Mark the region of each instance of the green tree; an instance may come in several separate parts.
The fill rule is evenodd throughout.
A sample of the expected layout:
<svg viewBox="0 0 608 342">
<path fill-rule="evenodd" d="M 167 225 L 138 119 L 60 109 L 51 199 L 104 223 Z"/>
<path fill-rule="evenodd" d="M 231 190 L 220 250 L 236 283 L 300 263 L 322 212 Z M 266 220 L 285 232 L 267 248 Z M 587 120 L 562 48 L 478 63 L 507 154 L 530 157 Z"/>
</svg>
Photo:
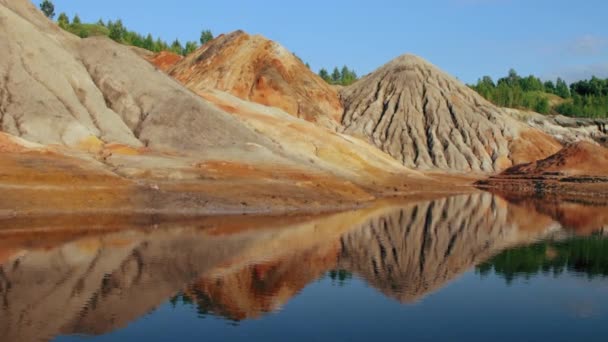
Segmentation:
<svg viewBox="0 0 608 342">
<path fill-rule="evenodd" d="M 214 39 L 214 37 L 211 31 L 209 30 L 204 30 L 201 32 L 200 41 L 201 46 Z"/>
<path fill-rule="evenodd" d="M 177 54 L 183 54 L 183 49 L 182 45 L 178 39 L 177 39 L 171 44 L 170 51 L 171 51 Z"/>
<path fill-rule="evenodd" d="M 570 97 L 570 91 L 568 86 L 564 80 L 560 78 L 558 78 L 556 82 L 555 93 L 557 95 L 565 99 Z"/>
<path fill-rule="evenodd" d="M 545 91 L 549 93 L 554 94 L 556 93 L 556 89 L 555 85 L 553 81 L 549 80 L 550 81 L 546 81 L 544 84 Z"/>
<path fill-rule="evenodd" d="M 68 29 L 70 25 L 70 21 L 69 18 L 66 13 L 62 12 L 59 16 L 57 21 L 59 26 L 63 29 L 66 30 Z"/>
<path fill-rule="evenodd" d="M 169 49 L 166 43 L 159 38 L 157 38 L 157 39 L 155 42 L 153 51 L 156 52 L 166 51 L 169 50 Z"/>
<path fill-rule="evenodd" d="M 154 40 L 151 34 L 148 34 L 144 40 L 143 43 L 143 48 L 150 51 L 154 51 Z"/>
<path fill-rule="evenodd" d="M 72 21 L 72 25 L 78 25 L 82 24 L 81 20 L 78 15 L 79 14 L 76 14 L 73 19 Z"/>
<path fill-rule="evenodd" d="M 550 105 L 548 99 L 544 97 L 542 97 L 537 100 L 535 105 L 534 106 L 534 110 L 539 113 L 544 114 L 548 114 L 550 110 Z"/>
<path fill-rule="evenodd" d="M 104 27 L 106 26 L 103 20 L 103 19 L 100 18 L 97 23 L 97 25 Z"/>
<path fill-rule="evenodd" d="M 353 83 L 357 80 L 357 75 L 355 71 L 354 70 L 350 70 L 347 66 L 343 66 L 342 70 L 341 71 L 341 77 L 340 84 L 346 86 L 347 86 Z"/>
<path fill-rule="evenodd" d="M 186 43 L 183 51 L 183 55 L 188 55 L 198 49 L 198 46 L 197 42 L 193 41 L 189 41 L 187 42 Z"/>
<path fill-rule="evenodd" d="M 335 67 L 331 75 L 331 80 L 332 84 L 340 84 L 341 82 L 341 77 L 342 75 L 338 67 Z"/>
<path fill-rule="evenodd" d="M 120 19 L 115 22 L 109 21 L 107 25 L 107 26 L 109 30 L 109 38 L 115 41 L 119 42 L 123 42 L 123 38 L 124 38 L 127 32 L 127 31 L 123 24 L 121 20 Z"/>
<path fill-rule="evenodd" d="M 471 88 L 475 90 L 483 97 L 491 101 L 493 100 L 496 86 L 494 82 L 490 76 L 483 76 L 482 78 L 478 80 L 477 84 L 471 87 Z"/>
<path fill-rule="evenodd" d="M 520 79 L 519 83 L 521 88 L 524 92 L 537 91 L 544 91 L 544 87 L 542 81 L 538 78 L 532 75 L 528 76 L 528 77 Z"/>
<path fill-rule="evenodd" d="M 49 0 L 45 0 L 40 4 L 40 8 L 41 10 L 47 18 L 52 19 L 54 18 L 55 14 L 55 8 L 54 4 L 50 1 Z"/>
<path fill-rule="evenodd" d="M 328 71 L 324 68 L 321 68 L 323 69 L 320 69 L 318 74 L 322 79 L 328 83 L 331 83 L 331 78 Z"/>
</svg>

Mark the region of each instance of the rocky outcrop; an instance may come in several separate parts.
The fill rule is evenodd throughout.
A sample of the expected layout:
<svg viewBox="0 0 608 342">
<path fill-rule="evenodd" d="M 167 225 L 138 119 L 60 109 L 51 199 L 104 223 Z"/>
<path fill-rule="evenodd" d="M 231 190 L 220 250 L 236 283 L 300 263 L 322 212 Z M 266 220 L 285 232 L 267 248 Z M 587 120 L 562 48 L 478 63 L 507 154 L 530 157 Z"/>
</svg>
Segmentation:
<svg viewBox="0 0 608 342">
<path fill-rule="evenodd" d="M 175 65 L 168 73 L 174 77 L 196 93 L 206 90 L 213 89 L 224 91 L 243 99 L 278 108 L 297 117 L 305 119 L 334 130 L 337 128 L 342 112 L 342 108 L 336 90 L 307 68 L 299 58 L 277 43 L 258 35 L 248 35 L 240 30 L 226 35 L 223 35 L 208 43 Z"/>
<path fill-rule="evenodd" d="M 517 119 L 554 137 L 563 144 L 567 145 L 581 141 L 594 142 L 598 143 L 608 148 L 608 119 L 567 117 L 562 115 L 545 115 L 532 112 L 513 109 L 505 109 L 509 115 Z"/>
<path fill-rule="evenodd" d="M 557 151 L 561 146 L 555 139 L 507 116 L 503 110 L 489 103 L 472 90 L 420 58 L 410 55 L 404 55 L 392 61 L 341 92 L 345 110 L 342 122 L 346 133 L 366 139 L 407 166 L 425 169 L 494 172 L 502 170 L 514 164 L 541 159 Z"/>
</svg>

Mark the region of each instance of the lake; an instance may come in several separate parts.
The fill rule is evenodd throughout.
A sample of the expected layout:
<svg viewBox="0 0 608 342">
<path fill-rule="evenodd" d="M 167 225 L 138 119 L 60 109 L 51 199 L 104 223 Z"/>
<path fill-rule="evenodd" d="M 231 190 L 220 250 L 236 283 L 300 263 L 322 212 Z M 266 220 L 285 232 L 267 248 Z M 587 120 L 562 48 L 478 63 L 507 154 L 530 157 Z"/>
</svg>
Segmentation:
<svg viewBox="0 0 608 342">
<path fill-rule="evenodd" d="M 369 208 L 319 216 L 170 218 L 155 216 L 75 216 L 0 219 L 0 333 L 4 341 L 161 341 L 301 340 L 366 341 L 374 339 L 428 341 L 474 340 L 535 341 L 607 340 L 608 328 L 608 215 L 605 204 L 586 200 L 504 199 L 484 192 L 432 200 L 389 200 Z"/>
</svg>

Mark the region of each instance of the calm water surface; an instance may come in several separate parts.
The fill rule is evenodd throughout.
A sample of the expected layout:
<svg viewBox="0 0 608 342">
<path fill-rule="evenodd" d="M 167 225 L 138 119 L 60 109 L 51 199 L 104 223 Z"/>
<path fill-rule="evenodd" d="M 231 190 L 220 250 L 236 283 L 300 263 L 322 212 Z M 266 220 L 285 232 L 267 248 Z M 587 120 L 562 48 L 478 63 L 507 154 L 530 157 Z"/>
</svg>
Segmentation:
<svg viewBox="0 0 608 342">
<path fill-rule="evenodd" d="M 167 221 L 157 218 L 111 218 L 71 217 L 0 221 L 0 335 L 3 341 L 70 341 L 331 340 L 335 341 L 400 340 L 496 340 L 539 341 L 606 340 L 608 336 L 608 237 L 604 237 L 608 213 L 604 204 L 570 201 L 520 200 L 512 203 L 486 193 L 429 201 L 389 204 L 364 210 L 314 217 L 264 218 L 211 218 Z"/>
</svg>

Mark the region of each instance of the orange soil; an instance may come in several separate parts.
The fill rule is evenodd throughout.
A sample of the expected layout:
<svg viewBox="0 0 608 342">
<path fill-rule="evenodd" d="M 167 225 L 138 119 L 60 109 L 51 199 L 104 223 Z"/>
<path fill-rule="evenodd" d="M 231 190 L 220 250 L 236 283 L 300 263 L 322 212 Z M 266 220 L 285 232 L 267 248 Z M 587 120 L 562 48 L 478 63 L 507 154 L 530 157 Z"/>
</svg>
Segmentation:
<svg viewBox="0 0 608 342">
<path fill-rule="evenodd" d="M 513 161 L 513 165 L 532 162 L 546 157 L 558 152 L 563 146 L 554 138 L 536 129 L 530 129 L 525 131 L 521 132 L 520 136 L 512 142 L 510 146 L 511 154 L 511 158 Z"/>
<path fill-rule="evenodd" d="M 183 56 L 167 51 L 163 51 L 148 59 L 149 61 L 161 70 L 166 72 L 174 66 L 183 59 Z"/>
<path fill-rule="evenodd" d="M 329 126 L 332 120 L 334 125 L 341 120 L 342 108 L 337 91 L 305 66 L 300 60 L 276 43 L 260 36 L 251 36 L 239 31 L 231 34 L 219 36 L 179 62 L 168 73 L 196 93 L 210 88 L 228 92 L 240 98 L 281 109 L 292 115 Z"/>
<path fill-rule="evenodd" d="M 515 174 L 536 175 L 541 175 L 545 173 L 562 173 L 566 175 L 604 176 L 608 176 L 608 149 L 588 142 L 580 142 L 566 147 L 548 158 L 527 164 L 517 165 L 505 171 L 505 175 Z"/>
</svg>

